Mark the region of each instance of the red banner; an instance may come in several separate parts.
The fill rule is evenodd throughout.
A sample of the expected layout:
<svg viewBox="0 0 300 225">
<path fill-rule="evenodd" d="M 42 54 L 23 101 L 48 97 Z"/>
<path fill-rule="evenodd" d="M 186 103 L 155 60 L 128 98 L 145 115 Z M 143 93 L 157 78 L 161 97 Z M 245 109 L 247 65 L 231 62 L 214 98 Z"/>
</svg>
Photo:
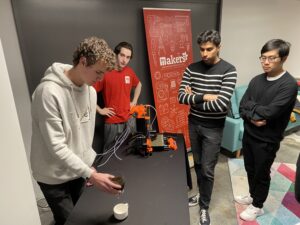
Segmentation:
<svg viewBox="0 0 300 225">
<path fill-rule="evenodd" d="M 189 107 L 178 103 L 177 96 L 183 73 L 186 67 L 193 62 L 192 49 L 192 43 L 190 10 L 172 9 L 163 9 L 143 8 L 148 54 L 153 90 L 158 122 L 159 132 L 182 133 L 184 134 L 186 144 L 189 149 L 190 143 L 188 133 L 188 115 Z"/>
</svg>

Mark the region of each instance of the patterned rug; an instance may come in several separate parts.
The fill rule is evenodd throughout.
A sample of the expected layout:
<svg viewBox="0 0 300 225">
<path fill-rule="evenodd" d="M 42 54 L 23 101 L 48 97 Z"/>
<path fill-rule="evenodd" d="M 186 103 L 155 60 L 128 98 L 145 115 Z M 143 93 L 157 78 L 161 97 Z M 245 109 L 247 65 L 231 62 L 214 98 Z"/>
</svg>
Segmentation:
<svg viewBox="0 0 300 225">
<path fill-rule="evenodd" d="M 271 182 L 269 194 L 267 199 L 264 205 L 265 214 L 257 218 L 257 220 L 250 222 L 246 222 L 240 219 L 239 215 L 247 206 L 242 205 L 235 203 L 237 215 L 238 225 L 294 225 L 300 222 L 300 204 L 295 200 L 294 193 L 295 172 L 296 168 L 295 164 L 280 163 L 274 162 L 271 169 Z M 233 195 L 245 195 L 249 193 L 246 172 L 244 168 L 244 161 L 241 159 L 229 159 L 228 162 L 230 173 L 233 191 Z"/>
</svg>

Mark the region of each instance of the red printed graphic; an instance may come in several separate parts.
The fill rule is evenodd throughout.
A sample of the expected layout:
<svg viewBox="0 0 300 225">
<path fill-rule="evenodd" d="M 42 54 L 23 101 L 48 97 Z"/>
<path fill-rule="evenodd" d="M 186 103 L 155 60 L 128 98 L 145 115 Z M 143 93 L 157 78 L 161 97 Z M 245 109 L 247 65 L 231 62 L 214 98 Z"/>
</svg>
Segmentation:
<svg viewBox="0 0 300 225">
<path fill-rule="evenodd" d="M 191 147 L 188 134 L 188 116 L 189 106 L 178 104 L 177 96 L 183 73 L 186 67 L 193 62 L 192 49 L 191 20 L 191 10 L 171 9 L 163 9 L 143 8 L 149 61 L 155 104 L 157 112 L 157 116 L 159 132 L 183 133 L 184 135 L 187 148 Z"/>
</svg>

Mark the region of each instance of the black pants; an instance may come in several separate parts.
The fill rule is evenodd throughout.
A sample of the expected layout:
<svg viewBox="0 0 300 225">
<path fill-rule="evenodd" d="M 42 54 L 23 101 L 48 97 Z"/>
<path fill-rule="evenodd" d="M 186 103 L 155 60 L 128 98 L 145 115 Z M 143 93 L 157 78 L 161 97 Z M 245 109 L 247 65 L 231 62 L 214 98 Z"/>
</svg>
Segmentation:
<svg viewBox="0 0 300 225">
<path fill-rule="evenodd" d="M 207 128 L 200 125 L 196 125 L 190 122 L 189 125 L 189 131 L 192 151 L 193 155 L 195 172 L 196 172 L 198 188 L 199 188 L 200 198 L 199 204 L 200 208 L 208 209 L 211 199 L 213 189 L 214 181 L 214 173 L 216 164 L 217 164 L 221 141 L 222 140 L 223 128 Z"/>
<path fill-rule="evenodd" d="M 243 150 L 245 167 L 247 174 L 250 194 L 253 199 L 253 206 L 260 208 L 262 208 L 264 203 L 268 196 L 271 178 L 270 175 L 270 170 L 276 156 L 276 152 L 277 152 L 280 146 L 280 142 L 276 143 L 269 143 L 261 141 L 250 136 L 246 133 L 244 133 L 243 140 Z"/>
<path fill-rule="evenodd" d="M 55 225 L 63 225 L 71 212 L 74 206 L 78 200 L 84 189 L 86 181 L 82 177 L 74 180 L 64 183 L 56 185 L 51 185 L 39 182 L 38 183 L 46 199 L 48 204 L 52 211 L 55 221 Z"/>
<path fill-rule="evenodd" d="M 300 204 L 300 154 L 299 154 L 296 166 L 297 166 L 296 171 L 295 189 L 295 195 L 296 199 Z"/>
</svg>

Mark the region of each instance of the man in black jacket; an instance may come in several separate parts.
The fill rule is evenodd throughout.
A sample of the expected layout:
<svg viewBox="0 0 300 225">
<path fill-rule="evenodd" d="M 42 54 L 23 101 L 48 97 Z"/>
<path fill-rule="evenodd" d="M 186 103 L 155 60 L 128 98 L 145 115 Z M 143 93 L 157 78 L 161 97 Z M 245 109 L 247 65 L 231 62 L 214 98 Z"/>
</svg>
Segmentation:
<svg viewBox="0 0 300 225">
<path fill-rule="evenodd" d="M 270 176 L 270 170 L 280 146 L 280 142 L 283 138 L 284 131 L 289 121 L 290 115 L 294 106 L 297 94 L 297 86 L 296 81 L 288 72 L 283 69 L 283 65 L 289 54 L 290 44 L 280 39 L 274 39 L 269 41 L 262 47 L 260 59 L 264 73 L 254 77 L 250 82 L 247 90 L 240 103 L 240 114 L 244 121 L 244 129 L 243 144 L 242 148 L 244 156 L 245 167 L 247 174 L 250 194 L 247 196 L 236 196 L 235 201 L 241 204 L 250 205 L 240 214 L 240 218 L 246 221 L 251 221 L 264 213 L 263 208 L 263 204 L 267 198 L 269 190 L 271 177 Z"/>
</svg>

